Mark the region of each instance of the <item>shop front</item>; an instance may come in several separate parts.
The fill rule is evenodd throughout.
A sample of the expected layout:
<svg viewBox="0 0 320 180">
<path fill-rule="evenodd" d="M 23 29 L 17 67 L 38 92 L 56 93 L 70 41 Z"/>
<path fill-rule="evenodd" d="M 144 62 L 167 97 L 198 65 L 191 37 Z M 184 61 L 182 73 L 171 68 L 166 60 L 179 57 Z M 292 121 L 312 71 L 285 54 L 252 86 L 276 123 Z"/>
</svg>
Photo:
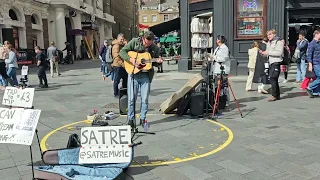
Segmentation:
<svg viewBox="0 0 320 180">
<path fill-rule="evenodd" d="M 90 48 L 93 55 L 93 56 L 97 56 L 99 53 L 100 36 L 98 32 L 99 30 L 99 25 L 97 23 L 93 22 L 82 22 L 82 30 L 86 31 L 86 37 L 85 41 L 88 41 L 85 43 L 88 43 L 89 47 L 87 48 Z"/>
<path fill-rule="evenodd" d="M 195 61 L 202 61 L 201 55 L 205 53 L 211 53 L 216 46 L 215 39 L 218 35 L 224 35 L 228 40 L 227 44 L 230 50 L 230 55 L 231 59 L 236 60 L 241 64 L 247 63 L 248 59 L 248 50 L 254 41 L 261 41 L 268 29 L 274 29 L 277 31 L 277 35 L 286 39 L 287 35 L 287 23 L 286 13 L 287 0 L 208 0 L 199 2 L 189 3 L 184 1 L 180 1 L 181 19 L 181 38 L 182 48 L 181 52 L 182 58 L 179 63 L 179 71 L 185 72 L 192 69 Z M 202 22 L 207 22 L 204 24 L 209 24 L 209 30 L 201 34 L 200 38 L 205 37 L 206 40 L 211 37 L 210 41 L 206 47 L 197 47 L 196 51 L 192 40 L 195 34 L 192 29 L 192 21 L 196 18 L 203 19 Z M 195 56 L 195 52 L 200 56 Z"/>
</svg>

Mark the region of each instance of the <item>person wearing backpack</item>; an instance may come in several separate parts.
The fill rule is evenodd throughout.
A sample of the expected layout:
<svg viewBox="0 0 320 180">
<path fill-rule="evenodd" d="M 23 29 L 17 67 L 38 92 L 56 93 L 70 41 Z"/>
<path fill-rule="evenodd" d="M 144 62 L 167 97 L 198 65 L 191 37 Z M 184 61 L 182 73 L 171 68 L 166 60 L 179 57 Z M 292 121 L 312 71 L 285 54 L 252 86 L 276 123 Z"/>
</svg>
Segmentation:
<svg viewBox="0 0 320 180">
<path fill-rule="evenodd" d="M 121 58 L 119 54 L 121 50 L 124 46 L 124 35 L 120 33 L 117 37 L 112 43 L 112 49 L 111 47 L 112 53 L 112 58 L 113 62 L 112 64 L 114 75 L 114 81 L 113 85 L 114 91 L 114 95 L 115 97 L 119 95 L 119 90 L 118 86 L 120 82 L 121 78 L 122 80 L 122 88 L 126 88 L 127 87 L 127 83 L 128 75 L 125 69 L 124 68 L 124 62 L 122 58 Z"/>
<path fill-rule="evenodd" d="M 101 45 L 99 52 L 100 55 L 99 56 L 100 60 L 102 61 L 101 70 L 103 78 L 103 80 L 107 79 L 105 78 L 111 76 L 112 81 L 113 79 L 113 72 L 111 64 L 112 64 L 112 58 L 110 54 L 111 53 L 110 46 L 108 46 L 108 41 L 106 40 L 105 39 L 103 45 Z"/>
<path fill-rule="evenodd" d="M 306 73 L 306 67 L 307 51 L 309 42 L 308 41 L 305 37 L 304 33 L 302 30 L 299 34 L 299 39 L 298 39 L 296 44 L 297 46 L 297 53 L 299 53 L 297 58 L 297 68 L 296 83 L 301 83 L 305 77 Z"/>
<path fill-rule="evenodd" d="M 283 83 L 287 83 L 288 81 L 288 67 L 291 60 L 291 54 L 290 49 L 287 44 L 286 44 L 284 39 L 281 40 L 281 41 L 284 45 L 283 56 L 283 60 L 280 66 L 280 69 L 283 74 L 284 72 L 284 81 L 281 82 Z"/>
</svg>

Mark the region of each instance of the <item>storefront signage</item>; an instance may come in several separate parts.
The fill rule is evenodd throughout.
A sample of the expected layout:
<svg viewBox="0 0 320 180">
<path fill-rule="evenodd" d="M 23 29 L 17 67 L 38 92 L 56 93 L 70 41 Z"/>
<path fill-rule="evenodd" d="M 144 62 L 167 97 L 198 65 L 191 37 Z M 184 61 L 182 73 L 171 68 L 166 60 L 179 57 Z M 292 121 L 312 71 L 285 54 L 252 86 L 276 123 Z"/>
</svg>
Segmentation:
<svg viewBox="0 0 320 180">
<path fill-rule="evenodd" d="M 32 60 L 28 60 L 27 51 L 18 51 L 17 56 L 18 64 L 32 64 Z"/>
<path fill-rule="evenodd" d="M 82 22 L 82 29 L 83 29 L 98 30 L 99 28 L 98 24 L 91 22 Z"/>
</svg>

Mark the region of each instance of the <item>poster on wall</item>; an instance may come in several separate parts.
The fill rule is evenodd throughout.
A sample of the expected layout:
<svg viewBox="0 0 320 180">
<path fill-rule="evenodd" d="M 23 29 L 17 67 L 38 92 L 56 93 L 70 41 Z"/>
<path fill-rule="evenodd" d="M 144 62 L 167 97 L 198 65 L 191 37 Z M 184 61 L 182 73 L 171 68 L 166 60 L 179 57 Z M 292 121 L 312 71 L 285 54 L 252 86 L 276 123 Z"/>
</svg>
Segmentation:
<svg viewBox="0 0 320 180">
<path fill-rule="evenodd" d="M 28 60 L 28 52 L 23 50 L 18 50 L 17 55 L 17 60 L 18 62 L 16 63 L 21 64 L 32 64 L 32 60 Z"/>
</svg>

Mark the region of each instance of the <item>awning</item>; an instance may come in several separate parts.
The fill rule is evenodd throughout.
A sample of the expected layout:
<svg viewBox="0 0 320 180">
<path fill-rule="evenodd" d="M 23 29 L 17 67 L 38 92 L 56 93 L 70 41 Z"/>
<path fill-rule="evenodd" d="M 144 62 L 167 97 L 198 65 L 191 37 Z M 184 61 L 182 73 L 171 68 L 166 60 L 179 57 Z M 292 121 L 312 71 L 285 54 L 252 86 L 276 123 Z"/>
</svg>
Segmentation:
<svg viewBox="0 0 320 180">
<path fill-rule="evenodd" d="M 161 37 L 162 35 L 175 30 L 180 30 L 180 18 L 175 18 L 175 19 L 168 21 L 162 23 L 151 27 L 149 28 L 156 36 Z"/>
<path fill-rule="evenodd" d="M 160 42 L 173 43 L 179 42 L 180 38 L 176 36 L 169 35 L 168 37 L 162 37 L 160 38 Z"/>
</svg>

